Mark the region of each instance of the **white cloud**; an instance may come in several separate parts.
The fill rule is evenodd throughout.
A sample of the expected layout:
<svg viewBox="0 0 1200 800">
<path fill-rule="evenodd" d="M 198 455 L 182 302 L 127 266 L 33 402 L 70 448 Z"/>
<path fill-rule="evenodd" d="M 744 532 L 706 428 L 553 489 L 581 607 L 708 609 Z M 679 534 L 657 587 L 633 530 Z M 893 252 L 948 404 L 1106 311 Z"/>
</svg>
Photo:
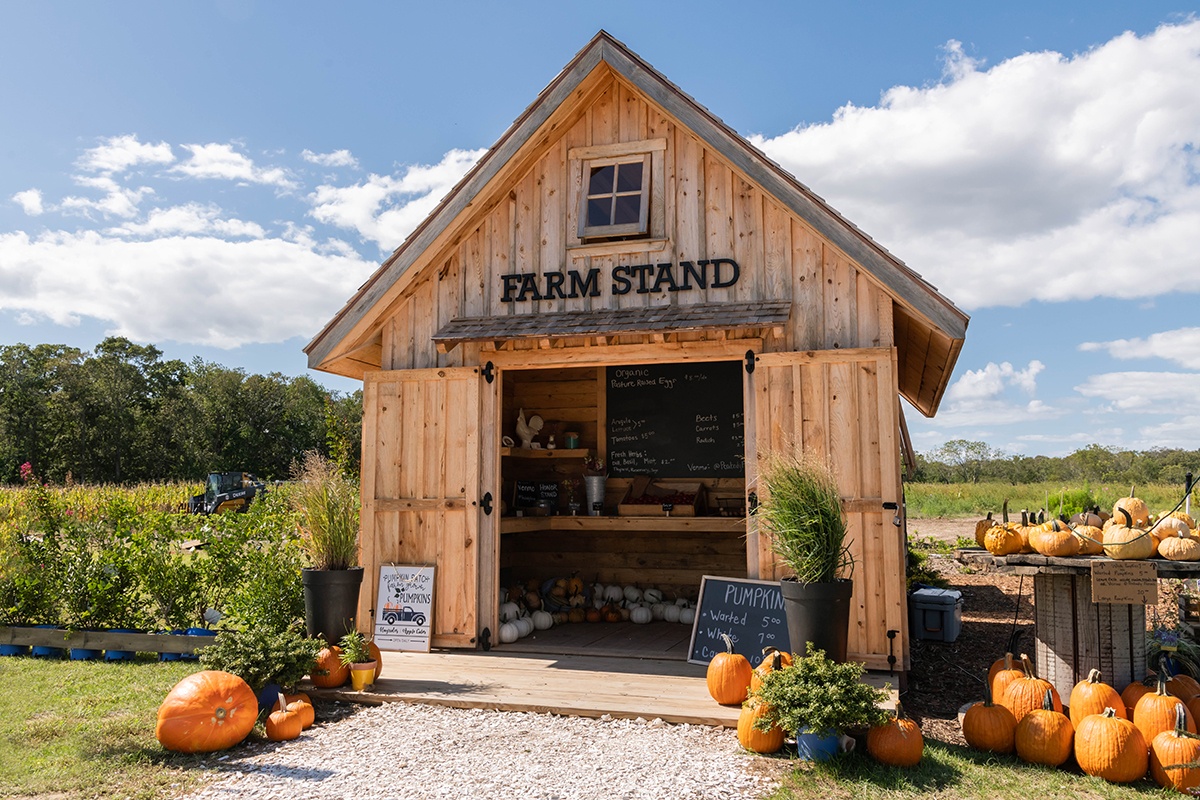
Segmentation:
<svg viewBox="0 0 1200 800">
<path fill-rule="evenodd" d="M 346 148 L 329 153 L 320 154 L 306 149 L 301 152 L 302 158 L 311 163 L 327 167 L 345 167 L 358 168 L 359 162 Z"/>
<path fill-rule="evenodd" d="M 164 236 L 147 241 L 129 241 L 92 231 L 74 232 L 54 231 L 34 238 L 23 232 L 0 235 L 0 310 L 47 319 L 62 325 L 74 325 L 85 316 L 110 323 L 112 333 L 140 341 L 167 341 L 230 348 L 245 344 L 279 342 L 298 335 L 307 339 L 322 327 L 375 267 L 355 256 L 325 253 L 307 245 L 274 238 L 235 242 L 209 236 Z"/>
<path fill-rule="evenodd" d="M 320 222 L 355 231 L 364 239 L 375 242 L 384 250 L 391 250 L 400 245 L 408 235 L 435 207 L 482 155 L 484 150 L 467 151 L 455 149 L 447 152 L 439 164 L 411 166 L 399 177 L 370 174 L 364 182 L 348 186 L 320 185 L 308 198 L 312 206 L 311 216 Z"/>
<path fill-rule="evenodd" d="M 1046 368 L 1039 360 L 1032 360 L 1024 369 L 1018 369 L 1008 362 L 998 364 L 991 362 L 981 369 L 967 371 L 947 389 L 943 405 L 937 415 L 937 425 L 955 428 L 1005 425 L 1056 418 L 1067 412 L 1032 397 L 1036 392 L 1038 375 Z M 1027 400 L 1016 400 L 1011 397 L 1013 391 L 1031 398 Z"/>
<path fill-rule="evenodd" d="M 76 213 L 90 218 L 92 211 L 97 211 L 107 217 L 133 218 L 137 215 L 141 199 L 155 192 L 149 187 L 126 188 L 108 175 L 90 177 L 77 176 L 74 181 L 82 187 L 97 189 L 104 193 L 99 199 L 77 196 L 65 197 L 57 208 L 67 214 Z"/>
<path fill-rule="evenodd" d="M 1025 369 L 1017 370 L 1009 361 L 998 364 L 991 362 L 980 370 L 969 370 L 946 390 L 946 400 L 952 403 L 967 403 L 997 398 L 1009 387 L 1014 387 L 1031 396 L 1036 390 L 1036 376 L 1045 369 L 1045 365 L 1037 360 L 1031 360 Z"/>
<path fill-rule="evenodd" d="M 1104 342 L 1087 342 L 1080 345 L 1082 351 L 1106 351 L 1114 358 L 1126 360 L 1135 359 L 1162 358 L 1176 363 L 1183 367 L 1191 369 L 1200 369 L 1200 328 L 1190 327 L 1156 333 L 1144 338 L 1121 339 Z"/>
<path fill-rule="evenodd" d="M 83 170 L 108 174 L 125 171 L 140 164 L 168 164 L 174 161 L 174 155 L 169 145 L 162 142 L 155 144 L 142 143 L 135 134 L 106 138 L 101 145 L 86 150 L 76 164 Z"/>
<path fill-rule="evenodd" d="M 247 183 L 271 185 L 286 189 L 293 189 L 297 187 L 285 170 L 280 168 L 257 168 L 252 159 L 237 151 L 229 144 L 211 143 L 207 144 L 186 144 L 182 147 L 190 153 L 189 157 L 172 168 L 172 172 L 195 178 L 229 180 Z"/>
<path fill-rule="evenodd" d="M 1074 389 L 1082 395 L 1105 402 L 1109 411 L 1184 415 L 1192 413 L 1196 407 L 1196 398 L 1200 396 L 1200 373 L 1154 372 L 1131 371 L 1092 375 Z"/>
<path fill-rule="evenodd" d="M 36 189 L 30 189 L 16 193 L 12 196 L 12 200 L 20 206 L 27 215 L 34 216 L 41 215 L 44 211 L 43 199 L 41 191 Z"/>
<path fill-rule="evenodd" d="M 110 229 L 108 233 L 117 235 L 152 238 L 176 235 L 208 235 L 233 238 L 263 238 L 266 232 L 259 224 L 235 219 L 222 219 L 220 209 L 214 206 L 206 206 L 196 203 L 190 203 L 182 206 L 152 210 L 144 222 L 132 222 Z"/>
<path fill-rule="evenodd" d="M 1200 109 L 1195 87 L 1200 84 L 1200 20 L 1165 26 L 1142 38 L 1129 32 L 1089 51 L 1068 57 L 1054 52 L 1026 53 L 987 69 L 964 55 L 958 42 L 948 43 L 943 82 L 932 87 L 892 87 L 875 107 L 844 106 L 831 122 L 803 127 L 774 138 L 756 137 L 757 145 L 965 308 L 1020 304 L 1031 299 L 1066 301 L 1102 296 L 1130 298 L 1197 290 L 1192 271 L 1200 222 Z"/>
</svg>

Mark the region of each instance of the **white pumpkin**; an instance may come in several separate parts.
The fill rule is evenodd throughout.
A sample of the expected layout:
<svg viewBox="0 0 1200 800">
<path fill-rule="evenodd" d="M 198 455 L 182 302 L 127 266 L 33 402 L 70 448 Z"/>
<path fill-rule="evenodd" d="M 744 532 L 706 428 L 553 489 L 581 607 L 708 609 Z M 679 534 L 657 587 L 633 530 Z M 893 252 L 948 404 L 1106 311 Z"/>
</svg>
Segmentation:
<svg viewBox="0 0 1200 800">
<path fill-rule="evenodd" d="M 679 622 L 681 611 L 681 607 L 676 605 L 669 605 L 664 608 L 664 619 L 668 622 Z"/>
<path fill-rule="evenodd" d="M 647 603 L 652 604 L 661 602 L 663 598 L 663 594 L 662 591 L 656 588 L 648 588 L 643 593 L 643 598 Z"/>
<path fill-rule="evenodd" d="M 518 626 L 513 622 L 504 622 L 499 629 L 499 640 L 503 643 L 511 643 L 517 641 L 520 635 Z"/>
<path fill-rule="evenodd" d="M 614 584 L 606 587 L 603 593 L 603 599 L 607 602 L 620 602 L 624 596 L 624 591 L 623 587 Z"/>
<path fill-rule="evenodd" d="M 643 595 L 640 589 L 632 585 L 624 586 L 623 593 L 624 600 L 628 603 L 632 603 L 640 601 Z"/>
<path fill-rule="evenodd" d="M 660 621 L 664 619 L 665 610 L 667 606 L 660 602 L 651 605 L 650 610 L 652 614 L 652 619 Z"/>
<path fill-rule="evenodd" d="M 638 606 L 630 609 L 630 621 L 636 624 L 647 624 L 653 619 L 651 609 L 644 606 Z"/>
<path fill-rule="evenodd" d="M 500 605 L 499 610 L 499 614 L 501 622 L 510 622 L 518 618 L 520 614 L 520 610 L 516 603 L 507 602 Z"/>
<path fill-rule="evenodd" d="M 534 624 L 530 617 L 521 617 L 514 621 L 514 623 L 518 628 L 520 637 L 522 638 L 531 634 L 534 629 Z"/>
<path fill-rule="evenodd" d="M 690 605 L 689 601 L 685 598 L 681 597 L 675 600 L 675 605 L 682 608 L 686 607 Z"/>
<path fill-rule="evenodd" d="M 541 610 L 535 612 L 531 615 L 531 619 L 534 629 L 539 630 L 548 630 L 553 626 L 554 622 L 553 616 L 548 612 Z"/>
<path fill-rule="evenodd" d="M 695 619 L 695 609 L 690 607 L 689 608 L 681 609 L 679 616 L 679 622 L 684 624 L 691 625 Z"/>
</svg>

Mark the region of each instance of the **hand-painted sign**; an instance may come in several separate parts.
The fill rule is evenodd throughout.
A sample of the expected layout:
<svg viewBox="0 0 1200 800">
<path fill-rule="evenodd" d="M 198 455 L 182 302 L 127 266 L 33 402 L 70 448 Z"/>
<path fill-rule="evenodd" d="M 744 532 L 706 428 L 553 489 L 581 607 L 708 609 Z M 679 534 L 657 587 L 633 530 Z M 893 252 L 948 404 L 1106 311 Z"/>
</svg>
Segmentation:
<svg viewBox="0 0 1200 800">
<path fill-rule="evenodd" d="M 718 289 L 732 287 L 740 278 L 740 266 L 733 259 L 718 258 L 691 262 L 627 265 L 613 267 L 610 277 L 609 292 L 613 295 L 623 295 L 633 292 L 639 294 L 655 294 L 713 288 Z M 600 268 L 593 268 L 585 272 L 573 270 L 538 273 L 513 273 L 500 275 L 503 291 L 501 301 L 506 303 L 558 299 L 570 299 L 602 296 Z"/>
<path fill-rule="evenodd" d="M 434 567 L 421 565 L 385 565 L 380 567 L 379 591 L 375 611 L 374 641 L 381 650 L 416 651 L 429 652 L 432 627 L 434 580 Z"/>
</svg>

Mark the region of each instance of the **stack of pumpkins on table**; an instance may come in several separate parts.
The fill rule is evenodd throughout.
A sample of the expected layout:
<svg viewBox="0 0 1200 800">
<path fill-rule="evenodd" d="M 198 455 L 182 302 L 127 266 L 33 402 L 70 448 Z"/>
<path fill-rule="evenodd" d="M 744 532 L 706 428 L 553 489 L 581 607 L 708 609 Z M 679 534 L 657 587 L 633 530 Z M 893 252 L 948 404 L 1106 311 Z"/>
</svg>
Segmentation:
<svg viewBox="0 0 1200 800">
<path fill-rule="evenodd" d="M 159 707 L 155 735 L 165 749 L 185 753 L 204 753 L 226 749 L 239 743 L 250 733 L 259 717 L 259 702 L 253 690 L 241 677 L 224 671 L 206 670 L 185 677 L 173 687 Z M 266 737 L 272 742 L 297 739 L 315 720 L 314 709 L 307 694 L 284 695 L 281 691 L 264 724 Z"/>
<path fill-rule="evenodd" d="M 1008 520 L 1007 500 L 1003 508 L 1003 521 L 994 520 L 991 512 L 976 524 L 975 537 L 978 544 L 997 557 L 1031 552 L 1050 557 L 1094 556 L 1103 555 L 1113 559 L 1145 559 L 1156 557 L 1177 561 L 1200 561 L 1200 539 L 1194 519 L 1186 513 L 1178 510 L 1153 518 L 1145 502 L 1134 496 L 1131 489 L 1130 496 L 1118 499 L 1110 516 L 1096 509 L 1079 513 L 1067 520 L 1053 519 L 1049 521 L 1031 520 L 1027 511 L 1021 511 L 1021 523 Z"/>
<path fill-rule="evenodd" d="M 792 655 L 770 647 L 763 648 L 764 658 L 757 667 L 752 668 L 748 658 L 733 651 L 733 642 L 728 635 L 722 634 L 727 652 L 717 654 L 710 662 L 705 676 L 709 693 L 716 702 L 723 705 L 741 705 L 736 731 L 739 744 L 746 750 L 761 754 L 776 753 L 784 747 L 786 733 L 776 724 L 762 731 L 756 723 L 769 713 L 769 708 L 754 694 L 761 686 L 763 677 L 771 672 L 791 665 L 795 662 Z M 898 703 L 895 716 L 885 724 L 872 727 L 867 733 L 867 753 L 878 761 L 891 766 L 910 767 L 917 765 L 923 754 L 924 741 L 919 726 L 905 715 Z"/>
<path fill-rule="evenodd" d="M 983 700 L 972 705 L 962 717 L 962 732 L 969 747 L 993 753 L 1013 753 L 1027 762 L 1058 768 L 1073 756 L 1082 772 L 1116 783 L 1133 783 L 1149 773 L 1159 785 L 1183 791 L 1200 785 L 1200 739 L 1196 738 L 1196 713 L 1200 711 L 1200 683 L 1186 674 L 1168 675 L 1166 668 L 1124 688 L 1121 693 L 1103 682 L 1100 672 L 1094 669 L 1072 689 L 1065 714 L 1062 701 L 1051 682 L 1038 678 L 1028 657 L 1022 654 L 1017 662 L 1010 652 L 991 666 Z"/>
<path fill-rule="evenodd" d="M 595 583 L 588 587 L 579 577 L 534 579 L 501 590 L 499 611 L 500 623 L 498 638 L 501 643 L 510 643 L 529 635 L 536 630 L 547 630 L 556 625 L 572 623 L 629 622 L 640 624 L 662 621 L 691 625 L 695 618 L 695 602 L 685 597 L 678 597 L 672 592 L 652 587 L 643 589 L 637 586 Z"/>
</svg>

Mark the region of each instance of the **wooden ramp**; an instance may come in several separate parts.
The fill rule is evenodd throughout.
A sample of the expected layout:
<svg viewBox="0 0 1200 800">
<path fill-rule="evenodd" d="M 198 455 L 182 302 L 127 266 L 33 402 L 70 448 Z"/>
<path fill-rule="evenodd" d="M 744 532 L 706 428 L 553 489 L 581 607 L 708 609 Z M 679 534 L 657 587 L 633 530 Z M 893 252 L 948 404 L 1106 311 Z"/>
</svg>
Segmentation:
<svg viewBox="0 0 1200 800">
<path fill-rule="evenodd" d="M 315 697 L 363 703 L 404 702 L 590 717 L 661 719 L 671 723 L 702 724 L 735 728 L 740 708 L 717 705 L 709 696 L 705 680 L 706 666 L 687 663 L 677 645 L 671 648 L 675 657 L 641 657 L 551 652 L 533 652 L 539 647 L 567 644 L 550 637 L 540 642 L 533 636 L 521 640 L 519 648 L 510 645 L 487 652 L 444 650 L 422 653 L 383 652 L 383 672 L 372 688 L 360 693 L 349 689 L 305 689 Z M 867 673 L 866 682 L 881 687 L 890 680 L 887 674 Z M 890 692 L 890 703 L 894 706 L 896 691 Z M 569 628 L 599 627 L 576 625 Z"/>
</svg>

